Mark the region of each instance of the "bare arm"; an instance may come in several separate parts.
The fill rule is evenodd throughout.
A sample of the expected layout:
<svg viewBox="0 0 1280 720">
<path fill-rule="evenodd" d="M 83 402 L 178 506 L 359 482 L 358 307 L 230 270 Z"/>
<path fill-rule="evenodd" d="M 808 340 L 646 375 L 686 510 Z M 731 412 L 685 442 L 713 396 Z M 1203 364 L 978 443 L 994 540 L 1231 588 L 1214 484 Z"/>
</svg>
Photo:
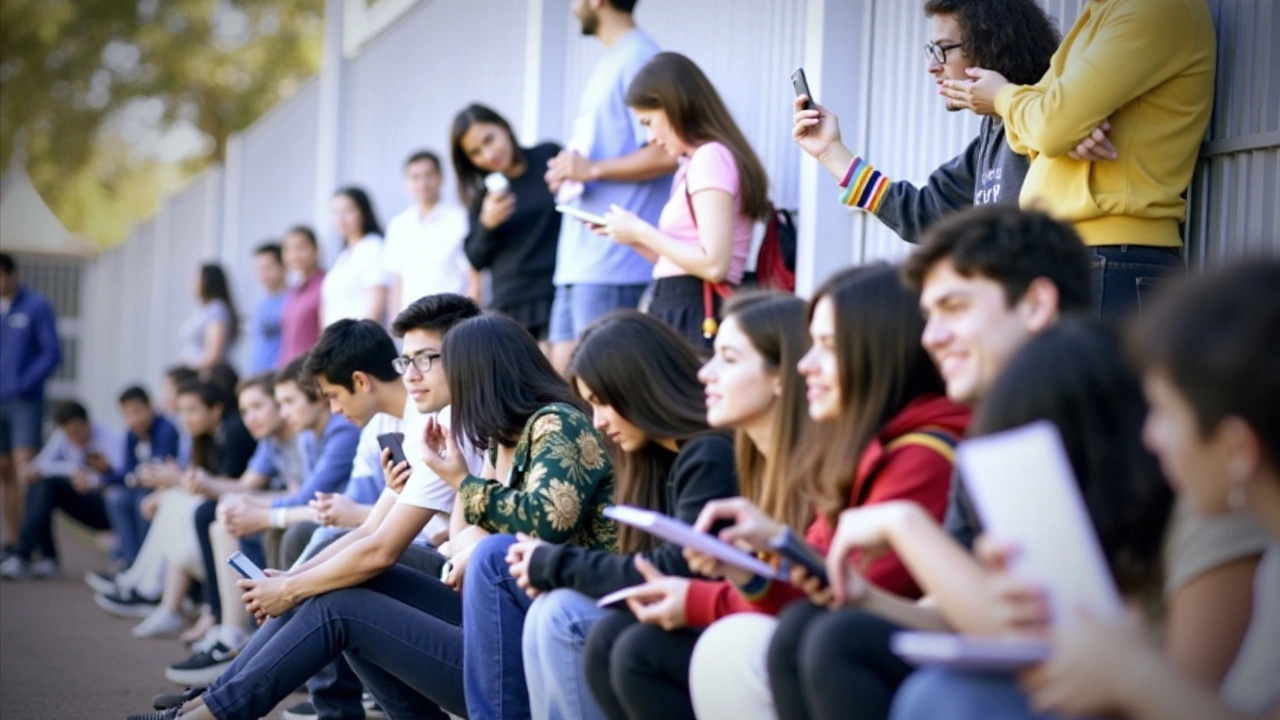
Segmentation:
<svg viewBox="0 0 1280 720">
<path fill-rule="evenodd" d="M 393 312 L 397 312 L 403 307 L 402 302 L 403 283 L 401 274 L 398 271 L 392 274 L 391 283 L 387 292 L 387 301 L 388 307 L 393 308 Z"/>
<path fill-rule="evenodd" d="M 208 324 L 205 329 L 203 338 L 204 352 L 195 369 L 200 370 L 207 370 L 222 360 L 228 341 L 228 323 L 220 321 L 216 321 Z"/>
<path fill-rule="evenodd" d="M 677 163 L 674 157 L 655 145 L 646 145 L 638 150 L 622 157 L 597 160 L 590 163 L 589 180 L 606 180 L 622 182 L 638 182 L 672 174 L 676 169 Z"/>
<path fill-rule="evenodd" d="M 468 268 L 467 273 L 467 296 L 477 303 L 478 305 L 482 304 L 482 284 L 480 272 L 474 268 Z"/>
<path fill-rule="evenodd" d="M 291 575 L 301 574 L 322 563 L 341 552 L 344 548 L 374 533 L 397 503 L 397 495 L 392 492 L 384 492 L 379 498 L 373 509 L 362 525 L 347 533 L 318 553 L 310 560 L 289 573 Z"/>
<path fill-rule="evenodd" d="M 1175 590 L 1168 599 L 1164 655 L 1175 668 L 1209 687 L 1218 687 L 1224 679 L 1240 648 L 1247 630 L 1252 610 L 1254 575 L 1260 558 L 1252 556 L 1218 566 L 1194 578 Z"/>
<path fill-rule="evenodd" d="M 657 254 L 670 260 L 690 274 L 711 282 L 722 282 L 728 275 L 732 260 L 733 198 L 728 192 L 717 189 L 707 189 L 695 193 L 690 197 L 697 220 L 699 242 L 693 243 L 679 241 L 665 235 L 656 228 L 646 224 L 639 237 L 639 242 L 646 248 Z"/>
<path fill-rule="evenodd" d="M 384 322 L 387 304 L 387 290 L 386 286 L 376 286 L 368 289 L 368 304 L 365 318 L 380 324 Z"/>
</svg>

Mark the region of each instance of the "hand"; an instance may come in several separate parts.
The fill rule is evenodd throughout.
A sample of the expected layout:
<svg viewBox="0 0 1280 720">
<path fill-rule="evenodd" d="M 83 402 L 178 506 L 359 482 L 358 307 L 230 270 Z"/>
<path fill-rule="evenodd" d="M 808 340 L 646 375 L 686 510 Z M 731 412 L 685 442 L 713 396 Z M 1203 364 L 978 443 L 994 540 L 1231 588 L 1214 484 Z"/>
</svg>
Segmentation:
<svg viewBox="0 0 1280 720">
<path fill-rule="evenodd" d="M 994 105 L 995 97 L 1002 88 L 1011 83 L 998 72 L 981 68 L 970 68 L 965 71 L 971 80 L 943 80 L 939 93 L 961 106 L 981 115 L 997 115 Z"/>
<path fill-rule="evenodd" d="M 686 627 L 686 597 L 691 581 L 685 578 L 666 576 L 642 556 L 637 555 L 634 562 L 637 569 L 646 580 L 645 584 L 637 587 L 635 593 L 626 600 L 628 606 L 637 619 L 645 623 L 659 626 L 669 631 Z"/>
<path fill-rule="evenodd" d="M 706 504 L 695 521 L 694 528 L 702 532 L 709 532 L 716 523 L 729 520 L 731 525 L 720 530 L 717 536 L 724 542 L 741 546 L 759 552 L 767 551 L 769 541 L 783 531 L 783 525 L 775 521 L 749 501 L 740 497 L 714 500 Z"/>
<path fill-rule="evenodd" d="M 1106 623 L 1085 612 L 1080 612 L 1076 622 L 1066 631 L 1055 634 L 1052 653 L 1047 661 L 1020 674 L 1019 682 L 1030 695 L 1030 707 L 1037 713 L 1069 716 L 1123 714 L 1122 699 L 1133 670 L 1153 666 L 1163 667 L 1162 657 L 1150 644 L 1148 635 L 1139 616 L 1131 613 L 1123 623 Z"/>
<path fill-rule="evenodd" d="M 278 617 L 296 605 L 297 601 L 288 591 L 289 578 L 277 572 L 264 571 L 270 573 L 267 578 L 255 580 L 243 579 L 237 581 L 237 586 L 243 591 L 242 598 L 247 610 L 260 624 L 270 617 Z"/>
<path fill-rule="evenodd" d="M 219 503 L 216 514 L 230 535 L 238 538 L 250 536 L 270 528 L 270 509 L 249 503 L 244 495 L 237 494 L 229 497 L 225 496 Z"/>
<path fill-rule="evenodd" d="M 565 149 L 560 152 L 547 163 L 548 170 L 544 177 L 553 193 L 557 191 L 561 183 L 567 180 L 576 181 L 585 183 L 593 180 L 592 165 L 590 160 L 571 150 Z"/>
<path fill-rule="evenodd" d="M 842 511 L 827 556 L 826 565 L 835 604 L 843 605 L 859 601 L 849 595 L 849 589 L 858 587 L 858 583 L 850 574 L 854 569 L 848 555 L 859 550 L 864 561 L 891 550 L 889 545 L 891 529 L 910 514 L 920 512 L 919 506 L 905 501 L 892 501 Z"/>
<path fill-rule="evenodd" d="M 158 509 L 160 498 L 160 494 L 156 492 L 152 492 L 147 495 L 140 501 L 139 508 L 140 515 L 149 522 L 153 520 Z"/>
<path fill-rule="evenodd" d="M 834 594 L 829 586 L 825 585 L 815 577 L 809 574 L 805 568 L 797 564 L 793 564 L 790 570 L 788 579 L 790 583 L 804 592 L 815 605 L 838 609 L 845 606 L 835 601 Z M 860 574 L 854 572 L 854 577 L 861 578 Z M 866 594 L 864 589 L 862 594 Z"/>
<path fill-rule="evenodd" d="M 520 532 L 517 536 L 518 541 L 509 548 L 506 558 L 510 572 L 519 587 L 524 590 L 530 598 L 536 598 L 542 592 L 532 585 L 529 576 L 529 567 L 535 550 L 539 547 L 546 544 L 544 541 L 533 538 Z"/>
<path fill-rule="evenodd" d="M 1108 135 L 1111 129 L 1110 121 L 1104 121 L 1077 144 L 1073 150 L 1068 152 L 1067 156 L 1073 159 L 1091 162 L 1114 160 L 1119 156 Z"/>
<path fill-rule="evenodd" d="M 85 461 L 88 466 L 98 473 L 103 474 L 110 473 L 112 469 L 102 452 L 94 451 L 86 454 Z"/>
<path fill-rule="evenodd" d="M 181 481 L 183 489 L 192 495 L 203 496 L 208 496 L 210 491 L 208 474 L 203 470 L 198 468 L 192 468 L 183 473 Z"/>
<path fill-rule="evenodd" d="M 653 230 L 653 226 L 633 213 L 615 204 L 611 204 L 610 209 L 603 217 L 607 222 L 602 229 L 602 233 L 620 244 L 631 246 L 643 244 L 643 235 Z"/>
<path fill-rule="evenodd" d="M 41 474 L 37 467 L 32 463 L 28 463 L 21 466 L 18 474 L 20 482 L 26 485 L 33 483 L 40 479 Z"/>
<path fill-rule="evenodd" d="M 1015 546 L 996 542 L 984 535 L 979 537 L 975 544 L 975 556 L 990 569 L 984 590 L 998 622 L 1005 632 L 1046 636 L 1050 633 L 1051 611 L 1045 594 L 1039 586 L 1017 578 L 1009 572 L 1009 565 L 1018 552 Z"/>
<path fill-rule="evenodd" d="M 181 483 L 182 475 L 182 470 L 178 464 L 170 459 L 159 463 L 150 463 L 145 466 L 150 480 L 150 484 L 144 483 L 145 486 L 160 489 L 175 487 Z"/>
<path fill-rule="evenodd" d="M 493 230 L 507 220 L 514 212 L 516 205 L 515 195 L 508 191 L 495 193 L 491 192 L 487 193 L 483 199 L 479 219 L 482 226 L 489 230 Z"/>
<path fill-rule="evenodd" d="M 344 494 L 316 492 L 314 500 L 310 501 L 309 505 L 315 510 L 323 525 L 329 527 L 341 527 L 352 528 L 358 526 L 364 519 L 359 504 Z"/>
<path fill-rule="evenodd" d="M 444 579 L 444 583 L 458 592 L 462 592 L 463 584 L 469 559 L 475 547 L 475 542 L 457 550 L 449 559 L 451 569 Z"/>
<path fill-rule="evenodd" d="M 754 576 L 752 572 L 722 562 L 713 557 L 701 553 L 686 547 L 682 553 L 691 570 L 705 577 L 716 579 L 722 578 L 739 585 L 743 585 L 749 582 Z"/>
<path fill-rule="evenodd" d="M 77 468 L 73 473 L 70 479 L 73 488 L 80 494 L 86 494 L 92 491 L 97 487 L 99 480 L 97 475 L 82 468 Z"/>
<path fill-rule="evenodd" d="M 436 418 L 431 417 L 427 419 L 423 440 L 424 445 L 423 460 L 427 466 L 456 491 L 469 473 L 465 460 L 454 439 L 451 431 L 439 423 Z"/>
<path fill-rule="evenodd" d="M 398 494 L 402 491 L 412 473 L 412 469 L 407 460 L 398 464 L 393 464 L 390 449 L 384 448 L 381 452 L 381 463 L 386 486 Z"/>
<path fill-rule="evenodd" d="M 814 109 L 804 109 L 807 96 L 798 96 L 794 102 L 795 112 L 792 138 L 804 152 L 819 160 L 834 148 L 842 145 L 838 119 L 835 115 L 822 106 L 813 101 Z"/>
</svg>

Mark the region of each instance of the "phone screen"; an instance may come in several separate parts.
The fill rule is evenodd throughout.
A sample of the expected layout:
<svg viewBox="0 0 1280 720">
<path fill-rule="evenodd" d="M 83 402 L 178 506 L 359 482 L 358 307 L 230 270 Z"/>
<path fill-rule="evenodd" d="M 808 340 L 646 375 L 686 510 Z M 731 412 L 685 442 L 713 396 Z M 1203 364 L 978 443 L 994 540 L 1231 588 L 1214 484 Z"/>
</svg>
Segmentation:
<svg viewBox="0 0 1280 720">
<path fill-rule="evenodd" d="M 809 99 L 805 100 L 804 109 L 814 109 L 814 105 L 812 101 L 812 94 L 809 87 L 805 73 L 803 68 L 799 68 L 792 74 L 792 80 L 797 98 L 802 95 Z"/>
<path fill-rule="evenodd" d="M 381 448 L 390 450 L 392 462 L 394 466 L 407 461 L 404 453 L 402 444 L 403 436 L 401 433 L 387 433 L 379 435 L 377 439 Z"/>
</svg>

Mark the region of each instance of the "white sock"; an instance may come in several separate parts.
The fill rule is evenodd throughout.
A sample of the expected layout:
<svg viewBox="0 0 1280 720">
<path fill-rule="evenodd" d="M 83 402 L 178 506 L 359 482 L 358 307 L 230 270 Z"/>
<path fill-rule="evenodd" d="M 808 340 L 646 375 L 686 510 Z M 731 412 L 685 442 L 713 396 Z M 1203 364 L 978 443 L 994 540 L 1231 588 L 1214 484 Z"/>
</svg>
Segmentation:
<svg viewBox="0 0 1280 720">
<path fill-rule="evenodd" d="M 233 650 L 240 648 L 244 644 L 246 634 L 244 630 L 232 624 L 222 624 L 217 627 L 219 641 L 226 647 Z"/>
</svg>

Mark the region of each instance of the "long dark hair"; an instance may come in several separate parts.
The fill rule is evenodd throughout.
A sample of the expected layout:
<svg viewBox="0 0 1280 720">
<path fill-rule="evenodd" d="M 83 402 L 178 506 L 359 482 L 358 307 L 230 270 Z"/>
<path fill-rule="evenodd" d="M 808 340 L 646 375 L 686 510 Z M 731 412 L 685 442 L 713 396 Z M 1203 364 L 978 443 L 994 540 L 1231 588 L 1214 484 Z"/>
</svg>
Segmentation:
<svg viewBox="0 0 1280 720">
<path fill-rule="evenodd" d="M 977 410 L 970 434 L 977 436 L 999 432 L 1040 420 L 1049 420 L 1057 426 L 1103 550 L 1120 589 L 1127 594 L 1150 589 L 1160 578 L 1164 535 L 1174 495 L 1161 474 L 1157 459 L 1143 447 L 1141 436 L 1147 409 L 1138 376 L 1125 360 L 1120 339 L 1113 328 L 1101 322 L 1069 317 L 1031 339 L 1007 364 Z"/>
<path fill-rule="evenodd" d="M 508 121 L 495 111 L 487 106 L 473 103 L 462 110 L 454 117 L 450 134 L 450 151 L 453 165 L 457 178 L 459 192 L 467 208 L 473 208 L 484 195 L 484 178 L 488 173 L 475 166 L 462 147 L 462 138 L 475 123 L 486 123 L 498 126 L 508 135 L 513 151 L 512 164 L 517 165 L 524 163 L 524 154 Z"/>
<path fill-rule="evenodd" d="M 587 409 L 549 362 L 527 330 L 511 319 L 497 314 L 487 314 L 462 321 L 446 334 L 442 350 L 442 360 L 453 400 L 452 411 L 454 434 L 478 449 L 488 449 L 493 440 L 504 446 L 515 446 L 529 418 L 541 408 L 554 403 L 568 403 L 587 414 Z"/>
<path fill-rule="evenodd" d="M 636 452 L 622 452 L 609 443 L 615 466 L 616 502 L 667 512 L 664 490 L 675 456 L 652 440 L 667 439 L 683 442 L 708 431 L 702 388 L 696 377 L 701 363 L 690 343 L 663 322 L 634 310 L 622 310 L 612 313 L 585 330 L 572 357 L 569 370 L 570 382 L 576 392 L 579 379 L 601 404 L 608 405 L 652 439 L 650 443 Z M 622 552 L 643 552 L 657 545 L 651 534 L 620 524 L 619 545 Z"/>
<path fill-rule="evenodd" d="M 929 0 L 924 7 L 925 16 L 948 15 L 955 17 L 961 32 L 961 49 L 976 66 L 997 71 L 1013 84 L 1030 85 L 1039 81 L 1048 69 L 1050 61 L 1059 44 L 1059 34 L 1052 21 L 1043 9 L 1032 0 Z"/>
<path fill-rule="evenodd" d="M 206 263 L 200 266 L 199 296 L 204 305 L 214 301 L 220 301 L 224 303 L 228 311 L 228 342 L 237 338 L 239 334 L 239 326 L 237 309 L 230 292 L 229 285 L 225 272 L 221 265 L 216 263 Z"/>
<path fill-rule="evenodd" d="M 809 306 L 810 321 L 817 304 L 825 298 L 833 302 L 835 321 L 834 337 L 841 399 L 839 417 L 833 422 L 815 423 L 805 439 L 796 474 L 807 487 L 807 494 L 817 509 L 834 525 L 836 515 L 848 505 L 860 456 L 888 422 L 914 400 L 925 395 L 944 395 L 944 383 L 920 341 L 924 328 L 917 295 L 900 284 L 896 269 L 886 263 L 843 270 L 819 287 Z"/>
<path fill-rule="evenodd" d="M 218 410 L 221 418 L 225 418 L 228 411 L 227 393 L 221 386 L 211 380 L 187 382 L 177 388 L 177 395 L 191 395 L 198 399 L 202 405 L 211 410 Z M 216 472 L 219 461 L 220 449 L 216 441 L 217 431 L 192 437 L 190 464 L 211 473 Z"/>
<path fill-rule="evenodd" d="M 811 424 L 807 410 L 805 381 L 795 367 L 810 346 L 810 339 L 805 327 L 805 303 L 793 295 L 775 292 L 738 293 L 724 308 L 724 320 L 732 318 L 761 357 L 768 372 L 781 374 L 782 389 L 774 411 L 774 428 L 771 447 L 763 453 L 741 429 L 736 432 L 735 443 L 736 463 L 741 494 L 774 519 L 791 527 L 801 529 L 806 525 L 810 515 L 809 509 L 788 482 L 788 474 L 797 446 Z"/>
<path fill-rule="evenodd" d="M 675 132 L 686 144 L 697 145 L 712 141 L 720 142 L 728 148 L 734 157 L 739 176 L 740 213 L 755 220 L 762 220 L 768 217 L 773 208 L 768 196 L 768 176 L 758 156 L 736 123 L 714 86 L 696 64 L 681 54 L 663 51 L 650 59 L 635 76 L 627 91 L 625 101 L 628 107 L 645 110 L 663 110 Z"/>
<path fill-rule="evenodd" d="M 361 229 L 362 237 L 372 234 L 381 237 L 384 233 L 378 220 L 370 198 L 364 190 L 355 186 L 347 186 L 341 188 L 334 193 L 334 197 L 345 196 L 355 204 L 361 216 Z M 348 241 L 344 237 L 344 246 Z"/>
</svg>

